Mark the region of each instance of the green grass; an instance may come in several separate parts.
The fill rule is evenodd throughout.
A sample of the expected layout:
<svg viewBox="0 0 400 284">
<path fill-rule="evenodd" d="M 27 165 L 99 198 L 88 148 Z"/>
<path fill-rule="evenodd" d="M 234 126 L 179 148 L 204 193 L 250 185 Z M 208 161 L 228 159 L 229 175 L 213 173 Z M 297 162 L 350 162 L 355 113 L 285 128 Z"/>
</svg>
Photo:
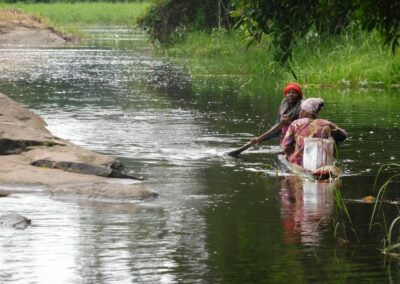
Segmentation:
<svg viewBox="0 0 400 284">
<path fill-rule="evenodd" d="M 267 52 L 265 45 L 259 45 L 250 47 L 250 49 L 246 51 L 247 44 L 244 35 L 238 32 L 231 33 L 214 31 L 211 35 L 204 32 L 192 32 L 188 34 L 184 40 L 177 41 L 174 45 L 165 49 L 161 48 L 163 55 L 187 59 L 192 67 L 192 75 L 196 77 L 218 76 L 253 77 L 261 76 L 262 77 L 267 77 L 272 73 L 277 74 L 284 71 L 279 65 L 273 61 L 271 52 Z"/>
<path fill-rule="evenodd" d="M 54 3 L 48 4 L 44 3 L 28 4 L 19 3 L 15 4 L 10 4 L 0 3 L 0 8 L 17 8 L 27 13 L 32 14 L 41 18 L 48 24 L 54 27 L 78 27 L 82 25 L 100 24 L 105 25 L 135 25 L 137 19 L 146 9 L 149 5 L 150 2 L 134 3 L 108 3 L 104 2 L 86 3 Z"/>
<path fill-rule="evenodd" d="M 300 83 L 305 86 L 322 86 L 367 87 L 381 87 L 400 86 L 400 54 L 393 55 L 388 48 L 381 44 L 377 35 L 362 33 L 358 31 L 350 31 L 342 36 L 323 41 L 316 39 L 299 40 L 296 45 L 290 65 Z M 295 79 L 287 66 L 283 66 L 273 60 L 273 51 L 270 40 L 265 37 L 260 44 L 252 46 L 246 51 L 247 42 L 244 35 L 239 32 L 216 32 L 209 34 L 202 32 L 192 32 L 187 34 L 185 40 L 177 40 L 173 47 L 161 48 L 162 54 L 167 56 L 187 59 L 193 76 L 198 77 L 230 76 L 240 78 L 243 82 L 251 78 L 255 80 L 269 78 L 274 78 L 278 80 L 290 81 Z"/>
<path fill-rule="evenodd" d="M 315 42 L 307 43 L 303 41 L 297 46 L 293 60 L 293 67 L 296 71 L 300 81 L 311 84 L 354 86 L 367 87 L 377 87 L 394 85 L 400 83 L 400 74 L 398 71 L 400 67 L 400 54 L 393 55 L 389 49 L 381 44 L 376 34 L 367 34 L 355 31 L 352 34 L 348 33 L 339 37 L 322 42 Z"/>
<path fill-rule="evenodd" d="M 299 40 L 296 44 L 290 66 L 297 78 L 295 78 L 287 65 L 283 66 L 272 59 L 274 53 L 269 37 L 264 37 L 260 44 L 253 45 L 246 49 L 247 43 L 244 35 L 241 31 L 230 32 L 214 30 L 211 34 L 200 31 L 177 34 L 174 46 L 158 48 L 158 52 L 164 56 L 188 60 L 192 76 L 196 78 L 207 78 L 234 77 L 241 85 L 248 82 L 273 81 L 289 81 L 296 80 L 305 87 L 310 86 L 381 87 L 400 86 L 400 52 L 394 55 L 380 43 L 378 35 L 362 33 L 355 29 L 335 38 L 323 41 L 310 37 L 306 39 Z M 79 32 L 79 26 L 96 24 L 107 25 L 135 25 L 139 16 L 143 14 L 150 5 L 150 0 L 140 3 L 109 3 L 105 2 L 87 3 L 64 3 L 10 4 L 0 3 L 0 8 L 18 8 L 26 12 L 40 17 L 49 25 L 59 29 L 75 32 Z"/>
</svg>

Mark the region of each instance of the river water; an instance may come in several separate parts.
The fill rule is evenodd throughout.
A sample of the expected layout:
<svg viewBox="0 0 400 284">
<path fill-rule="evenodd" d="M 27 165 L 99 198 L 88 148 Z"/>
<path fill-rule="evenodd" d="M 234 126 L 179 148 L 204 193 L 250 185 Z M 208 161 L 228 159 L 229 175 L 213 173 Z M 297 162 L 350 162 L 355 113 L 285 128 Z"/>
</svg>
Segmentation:
<svg viewBox="0 0 400 284">
<path fill-rule="evenodd" d="M 206 75 L 192 79 L 184 61 L 176 62 L 153 57 L 143 32 L 122 27 L 88 27 L 83 30 L 92 36 L 87 42 L 72 46 L 48 49 L 4 47 L 0 49 L 0 91 L 26 106 L 44 118 L 53 134 L 95 151 L 117 156 L 131 172 L 144 177 L 146 186 L 160 194 L 156 200 L 143 203 L 79 202 L 72 200 L 56 200 L 32 194 L 19 194 L 0 198 L 1 213 L 16 212 L 32 219 L 32 226 L 23 231 L 4 229 L 0 230 L 0 283 L 311 283 L 400 281 L 399 263 L 383 257 L 380 251 L 385 229 L 367 230 L 374 205 L 360 202 L 363 196 L 376 195 L 375 177 L 382 165 L 400 162 L 400 93 L 395 91 L 368 89 L 325 90 L 306 89 L 307 97 L 321 96 L 327 103 L 321 115 L 346 129 L 351 136 L 339 149 L 340 166 L 344 169 L 344 174 L 337 183 L 316 184 L 285 174 L 277 161 L 278 141 L 271 141 L 247 151 L 238 159 L 229 157 L 226 152 L 240 146 L 272 125 L 282 96 L 283 81 L 277 89 L 274 82 L 243 82 L 224 76 L 212 78 Z M 396 206 L 390 204 L 384 206 L 389 223 L 396 214 Z M 337 200 L 339 192 L 352 222 L 346 219 Z M 383 181 L 399 169 L 390 169 L 382 173 Z M 389 185 L 388 199 L 395 200 L 396 195 Z"/>
</svg>

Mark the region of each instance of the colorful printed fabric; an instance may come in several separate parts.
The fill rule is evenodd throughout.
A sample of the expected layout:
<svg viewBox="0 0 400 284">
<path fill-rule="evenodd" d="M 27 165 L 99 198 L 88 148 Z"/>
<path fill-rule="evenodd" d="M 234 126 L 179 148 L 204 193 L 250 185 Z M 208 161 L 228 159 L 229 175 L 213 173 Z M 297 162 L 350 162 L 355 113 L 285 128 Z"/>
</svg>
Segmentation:
<svg viewBox="0 0 400 284">
<path fill-rule="evenodd" d="M 294 152 L 288 158 L 289 162 L 302 166 L 303 164 L 303 160 L 304 138 L 309 137 L 322 138 L 326 138 L 330 135 L 324 135 L 324 130 L 329 133 L 329 130 L 337 129 L 339 127 L 329 121 L 322 119 L 317 119 L 303 118 L 295 121 L 290 125 L 282 142 L 281 145 L 282 148 L 293 146 L 295 147 Z"/>
</svg>

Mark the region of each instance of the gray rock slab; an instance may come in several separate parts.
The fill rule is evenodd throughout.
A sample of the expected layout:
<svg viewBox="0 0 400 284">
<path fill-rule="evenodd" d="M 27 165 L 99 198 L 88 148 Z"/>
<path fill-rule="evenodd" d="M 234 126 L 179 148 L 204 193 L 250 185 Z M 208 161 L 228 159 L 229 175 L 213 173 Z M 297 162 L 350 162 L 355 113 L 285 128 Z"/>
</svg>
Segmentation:
<svg viewBox="0 0 400 284">
<path fill-rule="evenodd" d="M 54 32 L 53 30 L 49 29 L 40 30 L 36 29 L 26 28 L 19 28 L 8 32 L 0 34 L 0 45 L 26 46 L 33 47 L 46 47 L 59 46 L 65 44 L 66 40 L 62 37 Z"/>
<path fill-rule="evenodd" d="M 64 194 L 81 198 L 90 198 L 94 196 L 99 199 L 104 198 L 118 199 L 116 195 L 120 195 L 121 199 L 140 200 L 156 197 L 155 193 L 145 187 L 121 182 L 120 186 L 114 183 L 113 187 L 109 185 L 109 180 L 114 178 L 135 179 L 134 175 L 123 173 L 123 164 L 114 157 L 87 150 L 70 142 L 54 136 L 49 132 L 43 119 L 4 95 L 0 93 L 0 183 L 7 184 L 42 185 L 51 187 L 50 193 L 59 194 Z M 6 146 L 1 150 L 2 140 Z M 82 183 L 87 185 L 81 189 Z M 62 185 L 62 189 L 58 188 L 57 185 Z"/>
<path fill-rule="evenodd" d="M 44 193 L 50 194 L 53 198 L 60 199 L 72 199 L 90 201 L 99 201 L 122 202 L 142 201 L 149 200 L 156 198 L 158 195 L 157 193 L 148 189 L 142 184 L 131 184 L 109 183 L 90 183 L 88 184 L 79 184 L 59 185 L 44 191 Z"/>
</svg>

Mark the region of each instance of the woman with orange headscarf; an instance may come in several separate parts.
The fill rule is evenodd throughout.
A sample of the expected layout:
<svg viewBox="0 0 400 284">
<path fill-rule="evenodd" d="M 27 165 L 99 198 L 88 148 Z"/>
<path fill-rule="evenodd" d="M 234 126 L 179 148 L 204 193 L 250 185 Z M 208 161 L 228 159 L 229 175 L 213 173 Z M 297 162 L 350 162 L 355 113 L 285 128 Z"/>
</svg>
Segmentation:
<svg viewBox="0 0 400 284">
<path fill-rule="evenodd" d="M 285 86 L 284 91 L 284 98 L 281 103 L 279 108 L 278 117 L 276 124 L 269 130 L 260 136 L 252 138 L 250 141 L 251 144 L 257 144 L 269 139 L 276 137 L 281 135 L 281 141 L 286 133 L 289 126 L 294 120 L 298 119 L 301 107 L 301 103 L 304 97 L 301 88 L 299 84 L 295 83 L 290 83 Z"/>
</svg>

